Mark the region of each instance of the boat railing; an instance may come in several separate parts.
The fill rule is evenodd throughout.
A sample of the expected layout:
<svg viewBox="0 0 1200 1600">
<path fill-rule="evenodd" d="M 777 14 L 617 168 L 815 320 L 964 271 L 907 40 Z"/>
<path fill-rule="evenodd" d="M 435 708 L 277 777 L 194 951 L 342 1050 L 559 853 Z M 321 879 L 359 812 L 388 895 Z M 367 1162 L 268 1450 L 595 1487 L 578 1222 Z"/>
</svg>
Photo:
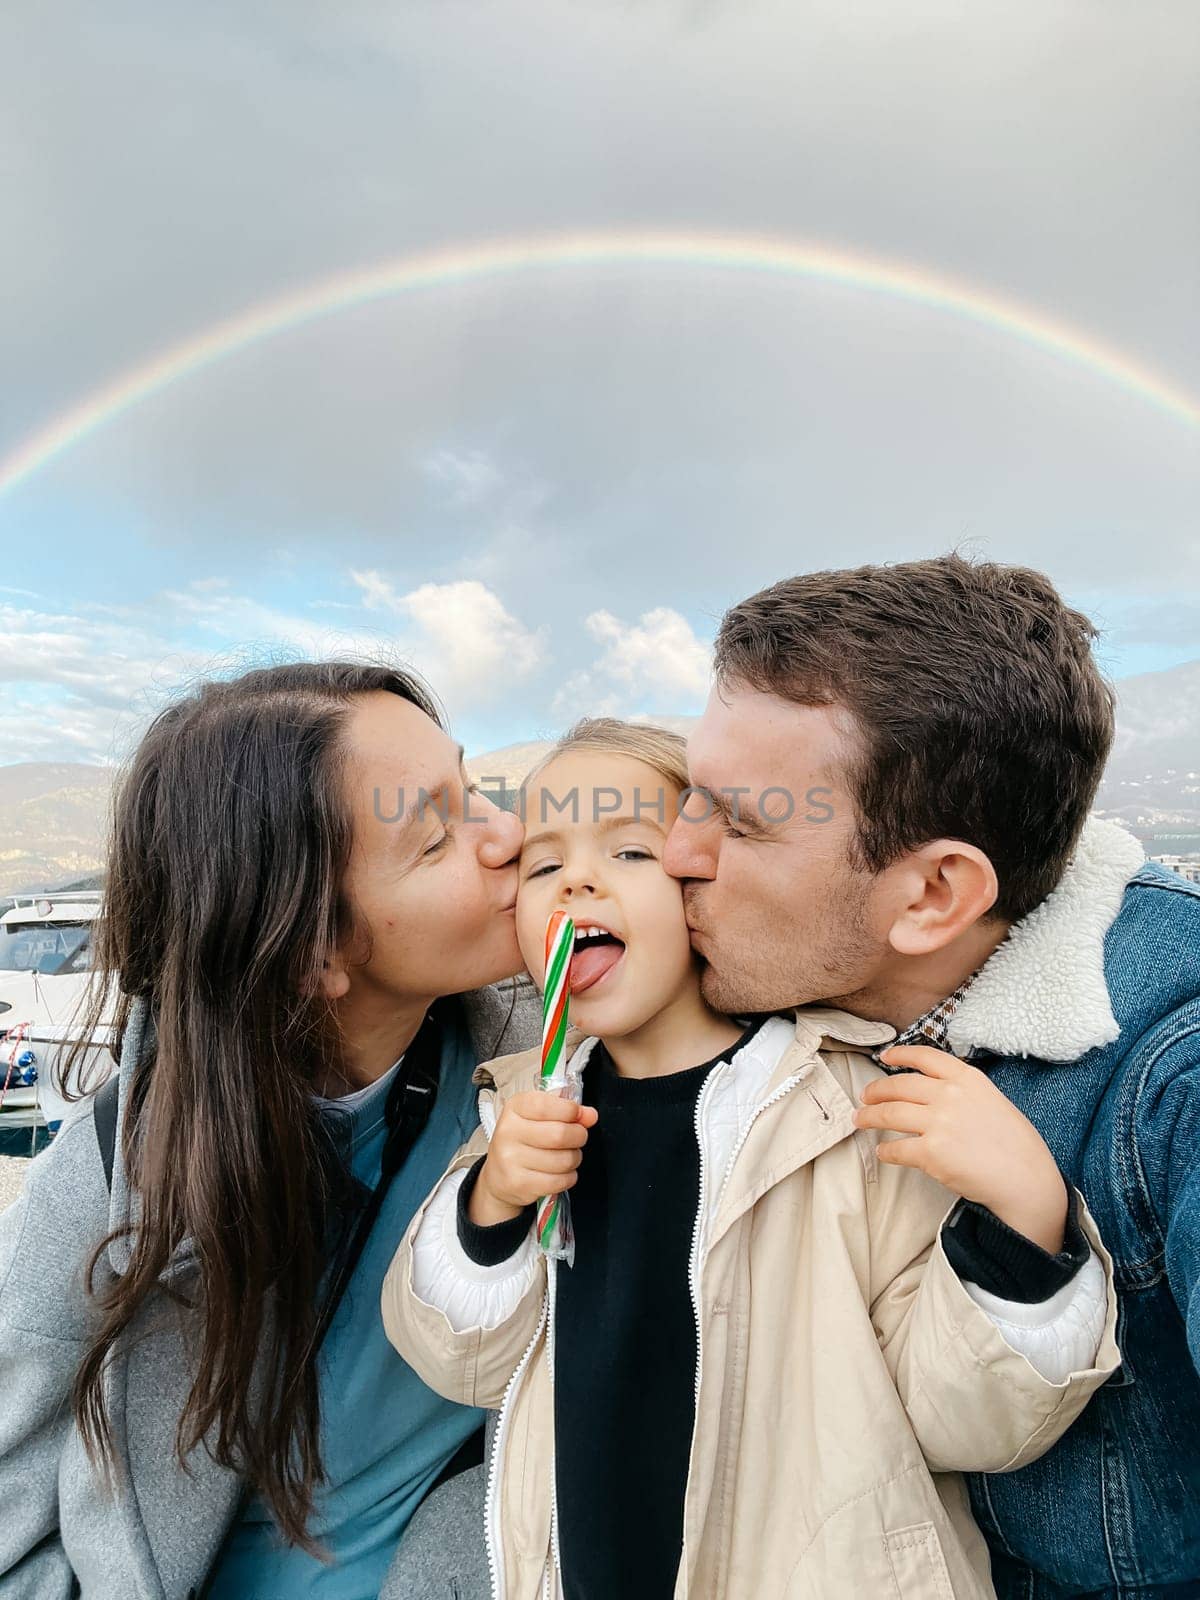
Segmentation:
<svg viewBox="0 0 1200 1600">
<path fill-rule="evenodd" d="M 14 910 L 35 909 L 44 904 L 54 907 L 65 905 L 91 905 L 100 908 L 101 896 L 98 891 L 70 891 L 59 893 L 52 893 L 37 895 L 10 895 L 2 897 L 7 903 L 5 912 Z"/>
</svg>

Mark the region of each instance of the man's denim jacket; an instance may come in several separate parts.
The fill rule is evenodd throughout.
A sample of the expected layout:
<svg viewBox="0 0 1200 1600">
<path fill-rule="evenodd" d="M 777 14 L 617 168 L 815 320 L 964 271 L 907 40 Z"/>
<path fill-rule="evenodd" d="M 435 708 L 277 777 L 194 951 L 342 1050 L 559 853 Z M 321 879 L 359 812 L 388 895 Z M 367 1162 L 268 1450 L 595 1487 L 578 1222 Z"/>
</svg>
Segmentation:
<svg viewBox="0 0 1200 1600">
<path fill-rule="evenodd" d="M 1058 1445 L 1036 1463 L 1012 1474 L 974 1477 L 970 1485 L 974 1511 L 992 1550 L 1000 1600 L 1088 1593 L 1110 1596 L 1200 1593 L 1200 889 L 1143 858 L 1139 844 L 1115 824 L 1091 820 L 1059 889 L 1015 927 L 970 988 L 949 1029 L 951 1050 L 984 1049 L 976 1061 L 1042 1132 L 1069 1182 L 1079 1187 L 1114 1259 L 1120 1306 L 1117 1336 L 1124 1363 Z"/>
</svg>

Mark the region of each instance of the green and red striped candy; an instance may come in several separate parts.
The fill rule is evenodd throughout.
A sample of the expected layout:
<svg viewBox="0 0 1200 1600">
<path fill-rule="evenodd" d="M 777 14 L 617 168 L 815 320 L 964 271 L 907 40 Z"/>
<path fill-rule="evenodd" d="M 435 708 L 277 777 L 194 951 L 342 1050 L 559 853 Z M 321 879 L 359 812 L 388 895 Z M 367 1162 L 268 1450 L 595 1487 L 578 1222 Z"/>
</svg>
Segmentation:
<svg viewBox="0 0 1200 1600">
<path fill-rule="evenodd" d="M 569 975 L 575 940 L 575 924 L 568 914 L 560 909 L 552 913 L 547 925 L 545 978 L 543 992 L 543 1022 L 541 1052 L 541 1082 L 543 1089 L 560 1093 L 566 1085 L 564 1056 L 568 1017 Z M 538 1240 L 542 1248 L 555 1255 L 566 1254 L 571 1242 L 569 1222 L 563 1196 L 551 1196 L 542 1200 L 538 1206 L 536 1226 Z"/>
</svg>

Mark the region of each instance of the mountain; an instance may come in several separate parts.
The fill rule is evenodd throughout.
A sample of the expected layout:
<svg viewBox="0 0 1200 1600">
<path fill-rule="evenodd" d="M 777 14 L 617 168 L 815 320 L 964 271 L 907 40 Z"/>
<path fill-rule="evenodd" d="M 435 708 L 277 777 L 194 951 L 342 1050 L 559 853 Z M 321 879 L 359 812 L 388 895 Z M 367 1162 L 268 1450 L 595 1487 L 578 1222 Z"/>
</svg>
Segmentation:
<svg viewBox="0 0 1200 1600">
<path fill-rule="evenodd" d="M 69 763 L 23 763 L 0 767 L 0 895 L 63 886 L 64 879 L 84 877 L 101 869 L 103 862 L 103 842 L 115 768 Z"/>
<path fill-rule="evenodd" d="M 1200 660 L 1171 669 L 1134 676 L 1118 682 L 1117 738 L 1097 799 L 1097 811 L 1125 824 L 1141 839 L 1149 854 L 1194 854 L 1200 852 Z"/>
<path fill-rule="evenodd" d="M 1106 777 L 1119 780 L 1135 779 L 1169 771 L 1200 773 L 1200 659 L 1171 669 L 1134 676 L 1118 681 L 1118 734 Z"/>
<path fill-rule="evenodd" d="M 552 741 L 545 740 L 516 743 L 466 758 L 466 769 L 472 781 L 480 783 L 489 797 L 496 798 L 502 786 L 515 789 L 532 768 L 552 747 Z"/>
<path fill-rule="evenodd" d="M 1130 677 L 1118 682 L 1118 735 L 1097 802 L 1097 810 L 1130 826 L 1152 854 L 1200 852 L 1200 659 L 1167 670 Z M 0 895 L 68 887 L 67 880 L 92 880 L 102 866 L 103 842 L 115 769 L 66 763 L 24 763 L 0 767 Z M 466 764 L 472 777 L 494 791 L 502 780 L 512 790 L 553 744 L 549 739 L 512 744 L 471 756 Z M 697 718 L 666 714 L 635 718 L 687 735 Z"/>
</svg>

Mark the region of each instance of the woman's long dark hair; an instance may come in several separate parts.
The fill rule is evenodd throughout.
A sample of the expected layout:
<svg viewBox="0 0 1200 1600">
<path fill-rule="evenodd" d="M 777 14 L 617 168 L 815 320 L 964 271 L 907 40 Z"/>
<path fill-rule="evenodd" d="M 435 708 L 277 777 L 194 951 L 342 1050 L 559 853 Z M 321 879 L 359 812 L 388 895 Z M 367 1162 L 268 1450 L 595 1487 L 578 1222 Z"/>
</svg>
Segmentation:
<svg viewBox="0 0 1200 1600">
<path fill-rule="evenodd" d="M 106 1363 L 127 1335 L 182 1240 L 193 1244 L 198 1262 L 193 1380 L 175 1435 L 180 1462 L 203 1440 L 216 1461 L 239 1472 L 267 1502 L 287 1540 L 315 1550 L 306 1528 L 323 1471 L 314 1344 L 329 1245 L 351 1183 L 313 1103 L 312 1091 L 341 1060 L 338 1033 L 320 985 L 325 958 L 358 933 L 341 888 L 352 845 L 352 824 L 343 791 L 344 725 L 357 695 L 393 692 L 445 725 L 432 693 L 416 676 L 394 667 L 325 661 L 251 670 L 232 681 L 210 681 L 159 714 L 141 742 L 117 795 L 98 943 L 99 968 L 81 1038 L 98 1030 L 111 985 L 117 984 L 116 1037 L 123 1040 L 135 997 L 147 1001 L 158 1038 L 125 1085 L 122 1155 L 138 1205 L 127 1270 L 96 1287 L 97 1268 L 113 1234 L 95 1251 L 88 1274 L 101 1311 L 98 1330 L 77 1371 L 73 1400 L 80 1432 L 94 1460 L 113 1466 L 113 1440 L 101 1384 Z"/>
</svg>

